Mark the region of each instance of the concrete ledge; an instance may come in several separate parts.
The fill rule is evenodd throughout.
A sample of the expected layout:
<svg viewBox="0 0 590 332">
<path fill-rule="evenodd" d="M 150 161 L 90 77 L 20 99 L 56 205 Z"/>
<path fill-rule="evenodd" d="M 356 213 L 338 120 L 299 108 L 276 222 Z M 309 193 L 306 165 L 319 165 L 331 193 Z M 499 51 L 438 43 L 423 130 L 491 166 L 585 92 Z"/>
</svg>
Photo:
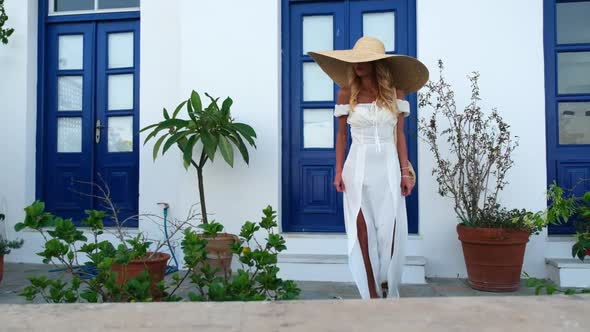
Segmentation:
<svg viewBox="0 0 590 332">
<path fill-rule="evenodd" d="M 289 279 L 311 281 L 353 282 L 352 277 L 348 268 L 348 257 L 345 255 L 329 255 L 307 254 L 283 254 L 278 257 L 279 266 L 281 270 L 281 277 Z M 402 282 L 406 284 L 426 284 L 425 273 L 426 258 L 419 256 L 407 256 L 402 278 Z"/>
<path fill-rule="evenodd" d="M 258 332 L 279 331 L 283 332 L 298 331 L 469 331 L 477 330 L 500 331 L 587 331 L 590 321 L 587 309 L 590 305 L 590 297 L 578 296 L 544 296 L 540 297 L 480 297 L 402 299 L 397 301 L 385 300 L 361 301 L 357 300 L 337 301 L 303 301 L 272 303 L 176 303 L 91 305 L 87 304 L 57 305 L 0 305 L 0 323 L 3 331 L 221 331 L 249 331 Z"/>
<path fill-rule="evenodd" d="M 570 258 L 547 258 L 546 262 L 549 280 L 551 280 L 561 287 L 570 288 L 590 288 L 590 259 L 583 262 L 578 259 Z"/>
</svg>

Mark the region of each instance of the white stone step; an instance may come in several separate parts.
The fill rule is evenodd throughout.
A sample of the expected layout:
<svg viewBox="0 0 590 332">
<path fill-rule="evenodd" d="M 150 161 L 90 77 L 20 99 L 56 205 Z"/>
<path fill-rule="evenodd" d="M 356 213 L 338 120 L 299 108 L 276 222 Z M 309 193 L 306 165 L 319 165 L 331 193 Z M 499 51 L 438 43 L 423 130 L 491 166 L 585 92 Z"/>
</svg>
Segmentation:
<svg viewBox="0 0 590 332">
<path fill-rule="evenodd" d="M 278 256 L 278 263 L 281 270 L 280 274 L 282 278 L 304 281 L 323 281 L 346 282 L 353 282 L 351 274 L 348 267 L 348 259 L 346 255 L 296 254 L 283 254 Z M 421 256 L 407 256 L 402 278 L 402 282 L 406 284 L 426 284 L 425 271 L 426 259 Z"/>
<path fill-rule="evenodd" d="M 546 258 L 546 263 L 549 279 L 555 283 L 560 287 L 567 288 L 590 288 L 590 259 L 582 260 L 571 258 Z"/>
</svg>

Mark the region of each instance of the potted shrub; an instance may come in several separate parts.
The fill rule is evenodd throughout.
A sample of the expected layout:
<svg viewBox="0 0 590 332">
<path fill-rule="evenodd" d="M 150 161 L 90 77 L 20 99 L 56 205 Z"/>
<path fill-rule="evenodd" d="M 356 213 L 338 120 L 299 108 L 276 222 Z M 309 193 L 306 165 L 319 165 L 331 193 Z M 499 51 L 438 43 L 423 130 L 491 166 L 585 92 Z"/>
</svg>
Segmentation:
<svg viewBox="0 0 590 332">
<path fill-rule="evenodd" d="M 487 116 L 479 106 L 480 94 L 478 83 L 479 73 L 473 73 L 469 78 L 471 85 L 471 95 L 470 102 L 462 112 L 457 109 L 452 88 L 443 78 L 443 63 L 439 61 L 440 79 L 435 82 L 428 82 L 425 92 L 420 95 L 420 108 L 430 107 L 434 113 L 428 118 L 421 119 L 420 130 L 435 159 L 436 165 L 432 172 L 437 181 L 439 194 L 453 199 L 455 212 L 459 220 L 457 227 L 458 236 L 461 241 L 468 274 L 468 281 L 472 288 L 487 291 L 514 291 L 518 289 L 526 244 L 531 233 L 537 233 L 549 223 L 559 221 L 563 211 L 559 202 L 553 209 L 535 213 L 522 210 L 509 211 L 498 204 L 498 196 L 507 184 L 506 174 L 514 164 L 511 155 L 519 143 L 510 133 L 510 127 L 494 108 Z M 562 197 L 559 186 L 552 186 L 548 193 L 550 199 Z"/>
<path fill-rule="evenodd" d="M 0 283 L 3 279 L 4 265 L 4 256 L 10 254 L 11 250 L 21 248 L 23 244 L 23 240 L 18 240 L 10 241 L 6 239 L 0 234 Z M 3 222 L 5 219 L 5 215 L 0 213 L 0 222 L 3 230 Z"/>
<path fill-rule="evenodd" d="M 199 94 L 193 90 L 189 99 L 181 102 L 171 115 L 165 108 L 163 112 L 163 120 L 142 129 L 141 131 L 150 131 L 145 140 L 144 144 L 152 139 L 156 140 L 153 149 L 153 155 L 154 161 L 160 152 L 164 154 L 174 145 L 182 152 L 184 168 L 188 169 L 192 167 L 196 170 L 198 190 L 200 201 L 202 223 L 201 228 L 205 231 L 200 235 L 207 238 L 208 258 L 211 266 L 219 267 L 220 271 L 225 274 L 229 273 L 232 259 L 231 247 L 237 240 L 236 235 L 221 232 L 217 223 L 209 224 L 206 201 L 203 171 L 208 161 L 214 162 L 218 150 L 226 163 L 233 167 L 234 161 L 234 147 L 238 150 L 245 163 L 249 163 L 248 145 L 255 147 L 256 132 L 249 125 L 237 122 L 231 117 L 230 109 L 233 103 L 231 98 L 227 97 L 219 108 L 218 99 L 206 94 L 210 101 L 209 105 L 204 108 Z M 178 117 L 184 108 L 188 118 L 182 119 Z"/>
<path fill-rule="evenodd" d="M 578 258 L 583 261 L 586 256 L 590 256 L 590 192 L 586 192 L 580 201 L 576 201 L 577 220 L 575 221 L 576 231 L 576 235 L 575 237 L 576 241 L 572 248 L 572 256 Z"/>
<path fill-rule="evenodd" d="M 263 216 L 259 222 L 246 221 L 242 227 L 237 241 L 233 243 L 231 251 L 239 258 L 241 266 L 235 275 L 228 275 L 220 276 L 215 273 L 215 267 L 210 266 L 208 260 L 207 239 L 189 229 L 185 230 L 182 242 L 182 248 L 184 253 L 185 265 L 188 269 L 182 279 L 178 279 L 178 284 L 188 278 L 197 291 L 188 293 L 189 300 L 194 301 L 260 301 L 289 300 L 298 298 L 300 290 L 294 281 L 278 278 L 277 258 L 279 253 L 286 249 L 284 237 L 274 231 L 277 227 L 276 212 L 269 206 L 263 210 Z M 265 236 L 265 243 L 261 243 L 255 237 Z M 221 231 L 224 227 L 219 225 L 217 229 Z"/>
<path fill-rule="evenodd" d="M 25 208 L 26 217 L 24 221 L 14 226 L 18 232 L 26 228 L 40 232 L 45 241 L 42 251 L 37 254 L 42 257 L 45 264 L 53 264 L 72 277 L 64 280 L 55 280 L 42 276 L 31 278 L 31 284 L 21 293 L 30 301 L 41 295 L 47 302 L 60 303 L 69 303 L 84 300 L 91 302 L 157 301 L 167 295 L 163 281 L 170 255 L 161 251 L 167 242 L 151 240 L 141 232 L 133 236 L 126 232 L 125 223 L 133 218 L 149 217 L 151 219 L 158 216 L 146 215 L 134 216 L 120 221 L 118 211 L 111 199 L 109 190 L 95 184 L 95 191 L 101 194 L 94 197 L 102 200 L 108 212 L 94 210 L 86 211 L 87 217 L 82 223 L 83 229 L 75 225 L 72 220 L 61 218 L 45 211 L 44 202 L 37 201 Z M 168 236 L 172 238 L 189 225 L 195 214 L 189 213 L 187 220 L 171 222 L 171 231 Z M 105 232 L 111 233 L 118 238 L 119 243 L 116 247 L 107 239 L 103 239 Z M 110 219 L 114 227 L 105 228 L 104 223 L 105 219 Z M 84 257 L 87 263 L 80 264 Z M 86 236 L 84 230 L 91 235 Z"/>
</svg>

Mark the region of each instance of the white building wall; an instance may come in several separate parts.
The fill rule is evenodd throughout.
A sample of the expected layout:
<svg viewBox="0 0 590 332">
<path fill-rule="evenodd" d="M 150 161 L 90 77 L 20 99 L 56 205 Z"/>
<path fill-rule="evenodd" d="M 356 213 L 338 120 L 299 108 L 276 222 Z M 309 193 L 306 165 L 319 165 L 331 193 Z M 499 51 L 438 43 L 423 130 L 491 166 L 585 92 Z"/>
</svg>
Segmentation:
<svg viewBox="0 0 590 332">
<path fill-rule="evenodd" d="M 6 45 L 0 43 L 0 211 L 6 214 L 6 229 L 0 229 L 9 238 L 15 238 L 13 227 L 14 223 L 22 221 L 24 207 L 32 202 L 35 196 L 35 173 L 37 94 L 36 86 L 37 80 L 37 0 L 7 0 L 4 5 L 9 19 L 5 26 L 16 29 Z M 28 241 L 27 250 L 16 250 L 4 259 L 8 261 L 37 260 L 34 256 L 38 241 Z M 32 234 L 24 234 L 25 239 L 31 238 Z"/>
<path fill-rule="evenodd" d="M 250 166 L 238 161 L 233 169 L 219 161 L 209 165 L 205 171 L 208 211 L 231 232 L 238 232 L 243 221 L 260 219 L 262 208 L 270 203 L 280 214 L 281 178 L 281 125 L 280 2 L 264 0 L 242 1 L 223 0 L 211 1 L 176 0 L 172 1 L 143 1 L 141 11 L 141 59 L 140 110 L 142 127 L 161 119 L 162 107 L 173 108 L 194 89 L 224 98 L 230 95 L 234 100 L 233 115 L 237 120 L 252 125 L 258 133 L 257 150 L 252 152 Z M 481 91 L 485 106 L 496 106 L 511 125 L 513 134 L 520 136 L 520 146 L 514 155 L 516 164 L 510 175 L 510 184 L 501 199 L 509 207 L 541 209 L 545 206 L 544 192 L 546 181 L 542 0 L 453 1 L 417 0 L 418 57 L 431 69 L 432 78 L 437 78 L 436 63 L 439 58 L 446 62 L 446 79 L 455 86 L 458 105 L 465 105 L 469 96 L 468 73 L 474 70 L 481 72 Z M 1 118 L 14 120 L 0 122 L 0 153 L 3 170 L 0 174 L 2 208 L 8 207 L 9 228 L 22 217 L 22 207 L 34 200 L 34 183 L 36 47 L 36 1 L 7 0 L 10 22 L 17 30 L 8 47 L 0 46 L 0 73 L 8 73 L 9 80 L 0 80 L 0 95 L 5 102 L 0 108 Z M 438 196 L 434 179 L 429 175 L 434 162 L 426 146 L 419 142 L 420 210 L 420 234 L 410 236 L 408 254 L 425 256 L 427 275 L 441 277 L 465 276 L 462 253 L 455 229 L 456 221 L 451 201 Z M 156 202 L 168 202 L 171 206 L 171 215 L 181 217 L 198 199 L 195 171 L 184 171 L 179 154 L 173 150 L 153 163 L 150 143 L 140 151 L 140 212 L 161 213 Z M 572 238 L 548 240 L 544 234 L 532 238 L 528 246 L 524 270 L 533 275 L 545 276 L 544 257 L 567 257 Z M 286 234 L 290 254 L 346 254 L 345 239 L 343 235 Z M 40 243 L 30 238 L 25 248 L 10 256 L 13 261 L 38 261 L 34 254 Z M 156 235 L 157 227 L 143 222 L 139 229 Z M 428 110 L 419 110 L 419 116 L 428 116 Z M 300 280 L 307 277 L 302 270 Z"/>
<path fill-rule="evenodd" d="M 454 86 L 458 107 L 468 105 L 471 90 L 466 75 L 473 71 L 479 71 L 481 75 L 480 85 L 483 104 L 488 108 L 497 107 L 504 118 L 511 126 L 512 134 L 520 137 L 520 145 L 514 154 L 515 166 L 509 173 L 509 185 L 501 196 L 503 204 L 510 208 L 543 209 L 546 203 L 544 192 L 546 185 L 545 117 L 543 35 L 543 0 L 507 1 L 482 1 L 456 0 L 452 1 L 418 0 L 417 10 L 418 44 L 418 55 L 430 69 L 432 78 L 438 78 L 436 67 L 437 59 L 442 59 L 446 66 L 445 77 Z M 419 143 L 420 204 L 420 224 L 423 251 L 428 260 L 427 271 L 430 276 L 448 276 L 465 275 L 465 266 L 455 228 L 456 218 L 452 208 L 452 200 L 438 197 L 436 180 L 429 175 L 434 163 L 432 155 L 424 143 Z M 524 270 L 534 275 L 545 275 L 543 251 L 546 235 L 532 237 L 527 247 Z M 420 110 L 419 117 L 430 115 L 429 110 Z"/>
</svg>

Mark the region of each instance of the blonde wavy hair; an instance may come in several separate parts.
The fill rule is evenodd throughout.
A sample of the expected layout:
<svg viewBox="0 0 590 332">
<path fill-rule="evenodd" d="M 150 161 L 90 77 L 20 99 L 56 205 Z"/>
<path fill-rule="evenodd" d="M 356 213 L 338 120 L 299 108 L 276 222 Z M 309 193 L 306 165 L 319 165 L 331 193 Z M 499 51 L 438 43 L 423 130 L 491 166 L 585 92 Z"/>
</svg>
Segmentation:
<svg viewBox="0 0 590 332">
<path fill-rule="evenodd" d="M 379 107 L 384 108 L 396 114 L 399 112 L 396 101 L 397 97 L 396 90 L 391 72 L 383 60 L 371 62 L 374 64 L 374 73 L 375 73 L 378 86 L 378 92 L 376 102 Z M 357 97 L 361 89 L 361 79 L 356 73 L 353 66 L 350 66 L 349 79 L 350 93 L 351 93 L 349 102 L 352 112 L 358 103 Z"/>
</svg>

